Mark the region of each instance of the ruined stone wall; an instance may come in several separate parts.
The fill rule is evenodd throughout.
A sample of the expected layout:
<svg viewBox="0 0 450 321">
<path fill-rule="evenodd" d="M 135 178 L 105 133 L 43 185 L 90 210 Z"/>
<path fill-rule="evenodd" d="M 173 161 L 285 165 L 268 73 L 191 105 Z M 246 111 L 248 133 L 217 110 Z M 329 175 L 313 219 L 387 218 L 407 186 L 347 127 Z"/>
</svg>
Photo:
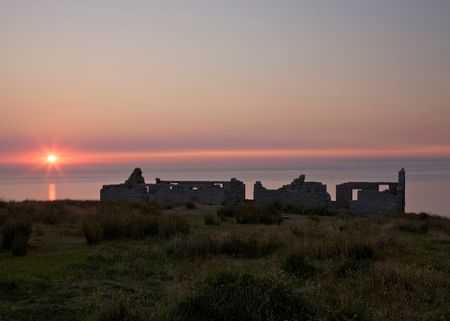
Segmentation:
<svg viewBox="0 0 450 321">
<path fill-rule="evenodd" d="M 149 200 L 161 203 L 168 203 L 177 204 L 189 202 L 201 203 L 215 205 L 238 203 L 245 201 L 245 185 L 240 181 L 233 179 L 230 181 L 162 181 L 157 179 L 156 184 L 148 184 L 149 194 Z"/>
<path fill-rule="evenodd" d="M 159 203 L 181 204 L 189 202 L 210 204 L 219 205 L 224 202 L 225 193 L 223 188 L 211 184 L 195 182 L 160 182 L 155 184 L 149 185 L 149 194 L 151 195 L 151 199 Z"/>
<path fill-rule="evenodd" d="M 336 186 L 336 207 L 349 210 L 350 212 L 361 213 L 368 213 L 405 212 L 405 172 L 403 168 L 399 173 L 399 177 L 398 182 L 348 182 Z M 353 190 L 358 190 L 358 196 L 356 200 L 353 200 Z M 379 190 L 382 185 L 388 185 L 388 190 L 384 191 Z"/>
<path fill-rule="evenodd" d="M 352 201 L 350 202 L 349 207 L 350 212 L 359 213 L 398 213 L 403 211 L 402 206 L 402 199 L 389 191 L 383 191 L 383 192 L 367 190 L 362 190 L 358 192 L 358 200 Z"/>
<path fill-rule="evenodd" d="M 108 185 L 104 185 L 100 192 L 100 200 L 109 202 L 113 201 L 144 202 L 153 202 L 160 203 L 181 204 L 189 202 L 200 203 L 215 205 L 240 203 L 245 201 L 245 185 L 240 181 L 234 178 L 229 181 L 163 181 L 157 178 L 155 184 L 145 184 L 145 180 L 140 169 L 136 168 L 124 184 Z"/>
<path fill-rule="evenodd" d="M 302 175 L 291 183 L 275 190 L 266 189 L 260 182 L 256 182 L 254 186 L 254 202 L 257 204 L 266 205 L 276 203 L 301 207 L 306 208 L 325 208 L 329 206 L 331 201 L 331 197 L 327 192 L 326 185 L 316 182 L 305 182 L 305 177 Z"/>
<path fill-rule="evenodd" d="M 368 213 L 405 212 L 405 172 L 403 168 L 399 173 L 398 182 L 348 182 L 336 186 L 336 202 L 331 203 L 331 198 L 327 191 L 327 186 L 319 182 L 305 182 L 304 174 L 295 179 L 289 184 L 285 185 L 278 189 L 271 190 L 264 187 L 259 181 L 254 184 L 254 203 L 264 205 L 278 203 L 306 208 L 325 208 L 332 207 L 338 209 L 345 209 L 351 212 Z M 145 180 L 140 169 L 136 168 L 124 184 L 110 185 L 104 185 L 100 192 L 101 201 L 153 202 L 160 203 L 181 204 L 189 202 L 209 204 L 213 205 L 232 204 L 240 203 L 245 201 L 245 184 L 234 178 L 229 181 L 163 181 L 157 178 L 155 184 L 145 184 Z M 353 190 L 358 190 L 358 200 L 353 200 Z M 387 185 L 389 190 L 379 191 L 380 185 Z"/>
<path fill-rule="evenodd" d="M 104 185 L 100 192 L 100 200 L 104 202 L 148 202 L 148 196 L 147 187 L 142 184 L 138 185 L 122 184 L 115 185 Z"/>
</svg>

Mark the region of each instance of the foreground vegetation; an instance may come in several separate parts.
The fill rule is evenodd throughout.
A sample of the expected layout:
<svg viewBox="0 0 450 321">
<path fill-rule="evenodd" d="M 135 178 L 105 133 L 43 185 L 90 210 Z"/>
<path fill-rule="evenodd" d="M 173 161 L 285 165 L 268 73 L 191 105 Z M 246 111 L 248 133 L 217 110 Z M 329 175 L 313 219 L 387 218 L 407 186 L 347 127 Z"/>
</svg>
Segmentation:
<svg viewBox="0 0 450 321">
<path fill-rule="evenodd" d="M 450 220 L 423 214 L 409 214 L 384 217 L 360 217 L 282 208 L 264 208 L 248 205 L 237 208 L 220 208 L 202 205 L 163 208 L 153 205 L 101 204 L 97 202 L 44 202 L 0 203 L 0 228 L 2 235 L 2 248 L 0 252 L 0 320 L 195 320 L 199 321 L 284 320 L 327 320 L 331 321 L 358 320 L 420 320 L 427 321 L 450 320 Z"/>
</svg>

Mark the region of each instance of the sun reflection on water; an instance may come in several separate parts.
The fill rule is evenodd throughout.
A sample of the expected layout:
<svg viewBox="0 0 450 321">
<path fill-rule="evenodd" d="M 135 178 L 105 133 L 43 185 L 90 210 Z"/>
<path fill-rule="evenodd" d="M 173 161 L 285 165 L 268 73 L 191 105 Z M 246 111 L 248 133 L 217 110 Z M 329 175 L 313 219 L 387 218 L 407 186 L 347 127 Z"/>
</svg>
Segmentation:
<svg viewBox="0 0 450 321">
<path fill-rule="evenodd" d="M 55 201 L 56 199 L 56 184 L 52 183 L 48 185 L 48 200 L 51 201 Z"/>
</svg>

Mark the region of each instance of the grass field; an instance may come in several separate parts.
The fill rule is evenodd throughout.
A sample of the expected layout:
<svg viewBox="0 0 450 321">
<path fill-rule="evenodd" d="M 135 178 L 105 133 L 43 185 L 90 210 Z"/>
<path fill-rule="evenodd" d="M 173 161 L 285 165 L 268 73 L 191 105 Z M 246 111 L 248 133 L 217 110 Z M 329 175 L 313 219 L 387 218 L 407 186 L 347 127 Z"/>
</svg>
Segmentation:
<svg viewBox="0 0 450 321">
<path fill-rule="evenodd" d="M 44 202 L 0 203 L 0 224 L 4 234 L 13 218 L 26 216 L 33 229 L 25 253 L 13 255 L 11 249 L 0 249 L 0 320 L 216 320 L 331 320 L 376 320 L 380 321 L 417 320 L 431 321 L 450 320 L 450 220 L 433 216 L 409 214 L 380 217 L 346 216 L 287 215 L 281 223 L 269 213 L 270 219 L 250 219 L 259 212 L 253 208 L 250 215 L 242 214 L 236 218 L 232 214 L 217 216 L 218 207 L 197 205 L 193 208 L 184 206 L 161 209 L 155 206 L 123 205 L 102 205 L 96 202 L 57 201 L 52 203 Z M 98 240 L 90 246 L 85 238 L 88 234 Z"/>
</svg>

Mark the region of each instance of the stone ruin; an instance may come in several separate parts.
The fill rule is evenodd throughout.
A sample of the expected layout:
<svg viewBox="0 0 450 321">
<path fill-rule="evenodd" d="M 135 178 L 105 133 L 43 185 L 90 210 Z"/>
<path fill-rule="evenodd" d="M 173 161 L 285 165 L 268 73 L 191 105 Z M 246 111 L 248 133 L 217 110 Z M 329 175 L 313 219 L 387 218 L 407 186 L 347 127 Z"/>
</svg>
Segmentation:
<svg viewBox="0 0 450 321">
<path fill-rule="evenodd" d="M 141 168 L 135 168 L 129 178 L 123 184 L 107 185 L 103 186 L 100 192 L 100 200 L 106 202 L 148 202 L 148 189 L 143 176 Z"/>
<path fill-rule="evenodd" d="M 123 184 L 109 185 L 104 185 L 100 193 L 100 197 L 101 201 L 108 201 L 151 202 L 166 204 L 181 204 L 190 202 L 214 205 L 224 205 L 245 202 L 245 184 L 237 179 L 233 178 L 229 181 L 166 181 L 156 178 L 155 184 L 146 184 L 141 169 L 136 168 L 128 179 Z"/>
<path fill-rule="evenodd" d="M 336 201 L 332 201 L 330 195 L 327 191 L 327 186 L 319 182 L 306 182 L 304 174 L 295 179 L 289 184 L 277 189 L 266 189 L 259 180 L 254 186 L 254 204 L 267 205 L 276 203 L 295 206 L 307 209 L 329 209 L 342 210 L 355 213 L 396 213 L 405 211 L 405 169 L 399 171 L 398 182 L 347 182 L 336 186 Z M 234 178 L 228 181 L 177 181 L 156 179 L 155 183 L 147 185 L 140 169 L 136 168 L 124 184 L 104 185 L 100 193 L 101 201 L 151 202 L 167 204 L 181 204 L 190 202 L 214 205 L 225 205 L 245 202 L 245 184 L 241 181 Z"/>
<path fill-rule="evenodd" d="M 277 203 L 281 204 L 290 205 L 306 208 L 326 208 L 330 206 L 331 202 L 331 197 L 327 190 L 327 186 L 319 182 L 305 182 L 305 175 L 301 175 L 300 177 L 293 180 L 291 184 L 285 185 L 278 189 L 270 190 L 265 188 L 260 181 L 257 181 L 254 186 L 254 202 L 257 204 L 265 205 Z"/>
<path fill-rule="evenodd" d="M 406 174 L 404 169 L 402 168 L 398 174 L 398 182 L 348 182 L 336 186 L 336 207 L 345 209 L 351 212 L 360 213 L 366 212 L 371 213 L 396 212 L 405 212 L 405 180 Z"/>
<path fill-rule="evenodd" d="M 394 213 L 405 212 L 405 170 L 402 168 L 398 175 L 398 182 L 348 182 L 336 186 L 336 201 L 331 201 L 331 198 L 327 191 L 327 186 L 318 182 L 306 182 L 304 174 L 291 183 L 278 189 L 272 190 L 264 188 L 260 182 L 256 182 L 254 186 L 254 202 L 257 204 L 270 204 L 277 203 L 285 205 L 291 205 L 309 209 L 327 209 L 342 210 L 354 213 Z"/>
</svg>

